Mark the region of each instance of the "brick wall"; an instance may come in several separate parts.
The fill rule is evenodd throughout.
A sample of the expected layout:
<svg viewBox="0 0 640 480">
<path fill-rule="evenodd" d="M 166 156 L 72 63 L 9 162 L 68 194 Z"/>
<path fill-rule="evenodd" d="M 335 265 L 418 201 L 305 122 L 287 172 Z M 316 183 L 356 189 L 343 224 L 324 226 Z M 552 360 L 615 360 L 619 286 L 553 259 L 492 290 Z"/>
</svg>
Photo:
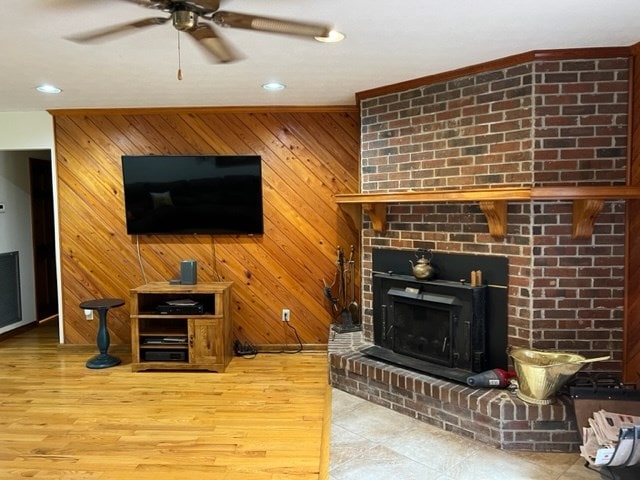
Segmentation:
<svg viewBox="0 0 640 480">
<path fill-rule="evenodd" d="M 529 185 L 532 181 L 532 142 L 533 64 L 528 64 L 509 69 L 476 75 L 364 101 L 362 107 L 362 191 L 404 191 L 410 189 L 466 187 L 477 185 Z"/>
<path fill-rule="evenodd" d="M 571 239 L 571 204 L 566 202 L 539 202 L 534 205 L 532 238 L 533 268 L 531 274 L 531 327 L 529 335 L 534 346 L 584 352 L 589 355 L 613 354 L 617 361 L 609 363 L 609 368 L 621 371 L 623 306 L 624 202 L 608 202 L 596 222 L 592 239 L 577 241 Z M 534 184 L 544 186 L 556 184 L 589 185 L 626 184 L 626 153 L 628 121 L 628 77 L 629 67 L 627 59 L 590 59 L 542 62 L 535 64 Z M 597 365 L 593 368 L 607 369 L 606 365 Z"/>
<path fill-rule="evenodd" d="M 539 185 L 558 184 L 625 184 L 628 110 L 628 59 L 603 59 L 599 60 L 582 60 L 543 62 L 535 64 L 535 115 L 534 184 Z"/>
<path fill-rule="evenodd" d="M 625 184 L 629 68 L 627 59 L 608 59 L 537 61 L 363 100 L 362 105 L 362 192 L 397 191 L 479 187 Z M 371 248 L 378 247 L 409 249 L 421 248 L 464 253 L 504 255 L 509 258 L 509 343 L 517 345 L 576 350 L 589 356 L 612 354 L 615 360 L 596 364 L 592 368 L 617 372 L 621 370 L 624 202 L 609 201 L 597 219 L 592 238 L 580 240 L 571 239 L 571 201 L 510 202 L 507 238 L 498 242 L 489 235 L 486 220 L 476 203 L 390 204 L 388 211 L 389 230 L 382 234 L 375 233 L 365 215 L 362 241 L 364 328 L 365 338 L 371 341 Z"/>
</svg>

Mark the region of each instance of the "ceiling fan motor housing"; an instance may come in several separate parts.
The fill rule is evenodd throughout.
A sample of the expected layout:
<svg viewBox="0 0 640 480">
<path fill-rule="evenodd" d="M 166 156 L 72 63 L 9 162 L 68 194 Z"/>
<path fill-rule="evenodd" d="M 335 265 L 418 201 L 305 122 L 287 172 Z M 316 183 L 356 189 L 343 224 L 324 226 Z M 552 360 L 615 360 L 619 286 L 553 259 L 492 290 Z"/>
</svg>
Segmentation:
<svg viewBox="0 0 640 480">
<path fill-rule="evenodd" d="M 172 13 L 173 26 L 178 30 L 183 31 L 188 31 L 194 29 L 197 25 L 198 15 L 194 12 L 186 10 L 178 10 Z"/>
</svg>

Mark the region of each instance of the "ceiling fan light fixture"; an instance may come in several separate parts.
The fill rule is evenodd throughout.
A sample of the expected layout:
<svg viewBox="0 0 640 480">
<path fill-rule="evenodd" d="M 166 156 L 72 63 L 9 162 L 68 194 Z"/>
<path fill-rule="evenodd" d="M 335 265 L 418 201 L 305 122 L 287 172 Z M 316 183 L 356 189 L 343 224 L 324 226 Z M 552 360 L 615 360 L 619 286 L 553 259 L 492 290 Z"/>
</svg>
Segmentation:
<svg viewBox="0 0 640 480">
<path fill-rule="evenodd" d="M 268 91 L 277 91 L 285 89 L 286 87 L 285 85 L 279 82 L 269 82 L 262 85 L 262 88 Z"/>
<path fill-rule="evenodd" d="M 319 37 L 313 37 L 318 41 L 324 43 L 336 43 L 341 41 L 344 40 L 345 36 L 344 34 L 340 32 L 335 30 L 331 30 L 327 36 Z"/>
<path fill-rule="evenodd" d="M 61 89 L 55 86 L 47 84 L 43 84 L 36 87 L 36 90 L 42 93 L 55 94 L 61 93 Z"/>
</svg>

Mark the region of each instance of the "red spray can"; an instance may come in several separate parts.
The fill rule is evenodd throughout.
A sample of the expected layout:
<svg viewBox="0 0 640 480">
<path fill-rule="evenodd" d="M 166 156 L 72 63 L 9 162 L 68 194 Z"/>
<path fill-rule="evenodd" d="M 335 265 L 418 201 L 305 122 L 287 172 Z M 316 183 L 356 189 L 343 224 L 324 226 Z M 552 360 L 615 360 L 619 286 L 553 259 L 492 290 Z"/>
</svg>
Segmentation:
<svg viewBox="0 0 640 480">
<path fill-rule="evenodd" d="M 469 376 L 466 381 L 469 386 L 482 388 L 483 387 L 504 388 L 509 384 L 509 380 L 515 377 L 516 373 L 512 371 L 508 371 L 498 368 L 482 372 L 472 376 Z"/>
</svg>

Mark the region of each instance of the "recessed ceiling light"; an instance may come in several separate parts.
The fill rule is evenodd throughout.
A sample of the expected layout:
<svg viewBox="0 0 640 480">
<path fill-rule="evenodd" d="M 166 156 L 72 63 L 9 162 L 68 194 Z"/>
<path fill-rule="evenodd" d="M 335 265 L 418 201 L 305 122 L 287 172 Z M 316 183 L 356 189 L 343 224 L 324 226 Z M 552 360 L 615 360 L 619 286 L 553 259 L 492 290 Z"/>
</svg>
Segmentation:
<svg viewBox="0 0 640 480">
<path fill-rule="evenodd" d="M 52 85 L 44 84 L 36 87 L 36 90 L 43 93 L 47 93 L 56 94 L 61 92 L 61 89 Z"/>
<path fill-rule="evenodd" d="M 285 85 L 281 83 L 277 82 L 269 82 L 262 85 L 262 88 L 266 90 L 271 91 L 283 90 L 285 87 Z"/>
<path fill-rule="evenodd" d="M 334 30 L 331 30 L 327 36 L 323 37 L 314 37 L 317 41 L 325 43 L 336 43 L 342 41 L 345 37 L 346 36 L 342 33 Z"/>
</svg>

